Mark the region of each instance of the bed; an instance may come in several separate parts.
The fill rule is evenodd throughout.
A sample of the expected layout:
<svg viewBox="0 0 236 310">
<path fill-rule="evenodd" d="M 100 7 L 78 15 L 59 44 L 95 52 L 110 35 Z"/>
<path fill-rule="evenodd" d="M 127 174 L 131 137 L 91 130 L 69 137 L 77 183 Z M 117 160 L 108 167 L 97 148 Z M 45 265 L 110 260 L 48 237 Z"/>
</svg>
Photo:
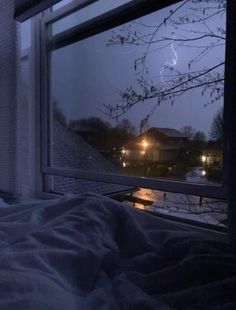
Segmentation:
<svg viewBox="0 0 236 310">
<path fill-rule="evenodd" d="M 198 230 L 163 219 L 135 209 L 107 197 L 89 193 L 73 197 L 64 197 L 56 200 L 35 202 L 0 207 L 0 234 L 1 238 L 0 271 L 0 309 L 25 309 L 51 309 L 55 310 L 96 309 L 236 309 L 236 257 L 234 251 L 214 233 Z"/>
</svg>

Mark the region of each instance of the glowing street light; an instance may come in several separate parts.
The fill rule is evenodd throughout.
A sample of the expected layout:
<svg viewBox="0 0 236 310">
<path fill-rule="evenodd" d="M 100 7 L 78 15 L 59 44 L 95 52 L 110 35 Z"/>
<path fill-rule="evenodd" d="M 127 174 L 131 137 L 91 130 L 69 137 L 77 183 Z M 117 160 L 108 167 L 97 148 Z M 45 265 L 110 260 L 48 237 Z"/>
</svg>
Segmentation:
<svg viewBox="0 0 236 310">
<path fill-rule="evenodd" d="M 202 157 L 201 155 L 201 159 L 204 164 L 207 160 L 207 157 L 203 155 Z"/>
</svg>

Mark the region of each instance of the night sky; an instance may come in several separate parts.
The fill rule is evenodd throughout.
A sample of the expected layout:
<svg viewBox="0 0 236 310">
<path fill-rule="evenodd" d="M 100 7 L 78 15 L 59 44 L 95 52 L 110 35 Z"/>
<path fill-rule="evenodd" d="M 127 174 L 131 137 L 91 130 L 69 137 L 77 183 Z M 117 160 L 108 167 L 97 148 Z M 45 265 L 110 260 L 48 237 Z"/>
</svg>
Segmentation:
<svg viewBox="0 0 236 310">
<path fill-rule="evenodd" d="M 92 116 L 96 116 L 115 124 L 115 122 L 106 115 L 107 111 L 103 109 L 103 104 L 115 105 L 120 103 L 119 91 L 131 85 L 138 88 L 134 68 L 134 60 L 144 52 L 144 47 L 128 45 L 118 46 L 106 46 L 112 34 L 112 29 L 100 34 L 61 49 L 52 52 L 52 91 L 53 99 L 60 106 L 68 121 L 72 119 L 86 118 Z M 149 121 L 150 126 L 163 127 L 169 127 L 179 129 L 185 125 L 189 125 L 208 134 L 212 119 L 224 102 L 220 101 L 205 107 L 204 105 L 209 98 L 201 96 L 201 89 L 188 92 L 176 100 L 172 106 L 171 102 L 163 102 L 155 111 Z M 164 48 L 155 50 L 158 46 L 153 45 L 148 59 L 149 77 L 154 79 L 156 83 L 164 83 L 167 78 L 162 68 L 165 63 L 172 63 L 179 71 L 187 71 L 187 66 L 190 59 L 200 51 L 196 43 L 191 47 L 180 46 L 177 42 Z M 78 13 L 74 14 L 55 24 L 53 28 L 53 33 L 57 33 L 63 30 L 100 12 L 107 10 L 119 2 L 111 0 L 107 1 L 101 1 Z M 138 128 L 141 120 L 151 111 L 156 101 L 150 100 L 137 105 L 122 117 L 127 118 Z M 225 46 L 221 46 L 209 53 L 190 69 L 199 70 L 224 60 Z M 172 37 L 174 32 L 181 36 L 190 30 L 204 31 L 205 25 L 184 27 L 176 29 L 167 24 L 165 28 L 159 33 L 159 39 L 163 36 Z M 141 21 L 147 25 L 157 25 L 169 11 L 170 7 L 141 18 Z M 225 27 L 225 16 L 221 19 L 215 18 L 206 26 L 212 29 L 216 27 Z M 27 47 L 27 24 L 23 33 L 23 45 Z M 179 14 L 184 14 L 185 7 Z M 136 30 L 141 30 L 139 25 Z M 120 3 L 128 2 L 124 0 Z"/>
</svg>

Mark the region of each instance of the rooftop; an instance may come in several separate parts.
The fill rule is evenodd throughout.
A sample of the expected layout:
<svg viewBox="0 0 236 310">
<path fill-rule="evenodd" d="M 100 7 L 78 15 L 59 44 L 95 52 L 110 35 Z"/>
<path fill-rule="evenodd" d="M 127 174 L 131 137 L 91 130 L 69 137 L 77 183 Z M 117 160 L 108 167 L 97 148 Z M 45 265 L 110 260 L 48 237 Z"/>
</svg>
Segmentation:
<svg viewBox="0 0 236 310">
<path fill-rule="evenodd" d="M 66 168 L 73 168 L 82 169 L 87 171 L 91 171 L 113 173 L 118 173 L 118 169 L 95 149 L 76 133 L 64 126 L 54 119 L 53 134 L 54 141 L 53 148 L 53 164 L 56 166 Z M 135 188 L 126 186 L 108 183 L 64 177 L 55 176 L 53 180 L 54 185 L 53 190 L 59 193 L 75 193 L 77 194 L 91 191 L 102 194 L 111 194 L 116 192 L 131 191 Z"/>
<path fill-rule="evenodd" d="M 148 133 L 149 130 L 152 131 L 150 130 L 155 131 L 153 130 L 160 132 L 160 133 L 169 137 L 183 138 L 187 138 L 186 135 L 185 135 L 179 131 L 175 129 L 171 128 L 163 128 L 157 127 L 153 127 L 149 129 L 146 133 Z"/>
</svg>

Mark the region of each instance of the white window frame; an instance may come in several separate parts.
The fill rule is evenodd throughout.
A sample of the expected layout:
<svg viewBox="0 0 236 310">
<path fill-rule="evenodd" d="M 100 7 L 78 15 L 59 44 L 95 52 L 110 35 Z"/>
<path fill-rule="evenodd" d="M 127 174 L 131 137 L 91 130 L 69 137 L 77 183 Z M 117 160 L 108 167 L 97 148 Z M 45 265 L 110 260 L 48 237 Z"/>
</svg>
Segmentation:
<svg viewBox="0 0 236 310">
<path fill-rule="evenodd" d="M 49 165 L 50 159 L 50 141 L 52 141 L 49 136 L 51 108 L 49 103 L 50 93 L 49 62 L 48 53 L 56 49 L 84 39 L 132 20 L 139 17 L 158 10 L 166 6 L 179 2 L 181 0 L 165 0 L 161 1 L 151 0 L 134 0 L 101 15 L 93 18 L 77 26 L 64 31 L 54 36 L 52 40 L 48 41 L 48 26 L 54 22 L 98 0 L 76 0 L 55 11 L 44 15 L 40 20 L 40 48 L 38 57 L 40 66 L 40 91 L 42 144 L 41 149 L 42 158 L 41 165 L 41 173 L 45 181 L 43 190 L 47 192 L 50 188 L 50 176 L 59 176 L 83 179 L 111 183 L 121 184 L 131 186 L 148 188 L 156 190 L 186 194 L 212 198 L 225 199 L 230 202 L 232 192 L 232 163 L 236 161 L 234 155 L 236 155 L 235 145 L 233 133 L 236 129 L 233 123 L 234 115 L 232 100 L 235 96 L 231 84 L 236 85 L 236 79 L 230 74 L 236 66 L 232 50 L 236 51 L 235 44 L 228 33 L 236 31 L 236 27 L 232 19 L 232 12 L 236 11 L 235 6 L 231 0 L 227 0 L 227 19 L 226 62 L 225 66 L 224 119 L 223 174 L 223 182 L 222 186 L 213 186 L 176 181 L 120 175 L 116 174 L 89 172 L 82 170 L 71 168 L 62 168 Z M 229 221 L 229 226 L 236 222 L 236 211 L 229 202 L 229 214 L 235 214 L 234 219 Z"/>
</svg>

